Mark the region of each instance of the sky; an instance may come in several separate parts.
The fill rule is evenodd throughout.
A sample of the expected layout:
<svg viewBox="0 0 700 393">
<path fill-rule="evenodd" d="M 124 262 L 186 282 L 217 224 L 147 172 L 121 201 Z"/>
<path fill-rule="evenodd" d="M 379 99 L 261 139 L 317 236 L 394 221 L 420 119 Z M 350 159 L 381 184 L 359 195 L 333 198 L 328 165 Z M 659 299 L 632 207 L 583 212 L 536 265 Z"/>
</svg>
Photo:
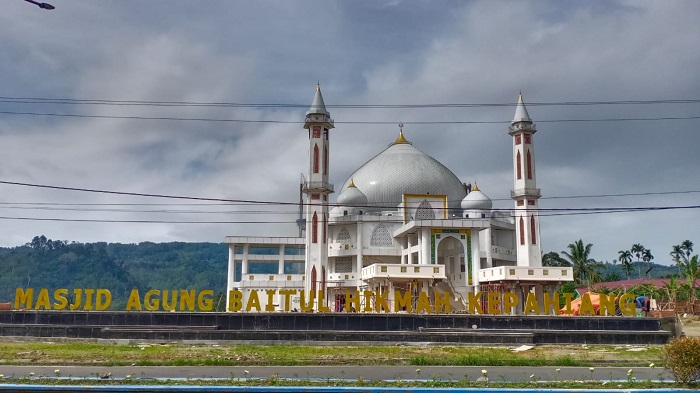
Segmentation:
<svg viewBox="0 0 700 393">
<path fill-rule="evenodd" d="M 520 91 L 539 130 L 534 137 L 540 208 L 554 209 L 700 206 L 700 101 L 700 40 L 700 1 L 406 1 L 402 0 L 318 1 L 49 0 L 57 9 L 48 12 L 22 0 L 4 0 L 0 6 L 0 183 L 0 244 L 6 247 L 23 245 L 36 236 L 79 242 L 222 242 L 225 236 L 296 236 L 294 206 L 244 206 L 212 202 L 84 192 L 11 184 L 15 183 L 95 190 L 233 200 L 297 202 L 299 178 L 307 167 L 308 141 L 301 123 L 319 82 L 336 127 L 331 134 L 330 181 L 340 186 L 354 170 L 385 148 L 398 135 L 398 122 L 405 122 L 404 134 L 416 147 L 443 163 L 463 181 L 474 183 L 494 201 L 494 208 L 511 209 L 510 191 L 513 186 L 512 141 L 507 132 Z M 591 258 L 611 262 L 637 242 L 650 249 L 657 263 L 671 264 L 670 247 L 687 239 L 699 244 L 700 209 L 671 209 L 617 213 L 564 215 L 541 217 L 542 251 L 563 251 L 575 240 L 593 244 Z M 142 101 L 150 105 L 102 105 L 79 103 L 73 100 Z M 260 105 L 152 105 L 158 102 L 264 104 Z M 377 105 L 427 105 L 423 108 L 381 108 Z M 429 104 L 497 104 L 445 108 Z M 596 105 L 560 105 L 575 102 L 608 102 Z M 104 221 L 152 221 L 146 223 Z"/>
</svg>

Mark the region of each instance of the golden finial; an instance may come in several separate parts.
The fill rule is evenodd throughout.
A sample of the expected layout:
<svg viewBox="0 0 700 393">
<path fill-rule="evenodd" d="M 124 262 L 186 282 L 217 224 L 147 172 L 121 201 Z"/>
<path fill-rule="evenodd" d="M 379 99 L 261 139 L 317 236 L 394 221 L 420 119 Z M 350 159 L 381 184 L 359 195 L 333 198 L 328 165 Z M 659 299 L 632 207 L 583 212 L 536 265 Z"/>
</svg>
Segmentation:
<svg viewBox="0 0 700 393">
<path fill-rule="evenodd" d="M 317 82 L 317 86 L 316 91 L 319 92 L 320 92 L 320 82 Z"/>
<path fill-rule="evenodd" d="M 354 181 L 351 177 L 350 182 L 348 186 L 348 188 L 356 188 L 355 183 L 354 185 Z"/>
<path fill-rule="evenodd" d="M 477 184 L 476 180 L 475 179 L 474 185 L 472 189 L 472 191 L 480 191 Z"/>
<path fill-rule="evenodd" d="M 395 141 L 392 145 L 399 144 L 411 144 L 403 135 L 403 128 L 404 124 L 403 123 L 399 123 L 400 131 L 399 135 Z"/>
</svg>

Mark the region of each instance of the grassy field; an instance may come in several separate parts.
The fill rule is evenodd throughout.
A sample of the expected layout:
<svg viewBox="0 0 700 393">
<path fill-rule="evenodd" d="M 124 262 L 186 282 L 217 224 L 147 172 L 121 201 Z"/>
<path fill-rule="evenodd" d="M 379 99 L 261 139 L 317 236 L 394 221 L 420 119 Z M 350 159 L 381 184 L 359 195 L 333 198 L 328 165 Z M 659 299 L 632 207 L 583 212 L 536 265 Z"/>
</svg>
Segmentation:
<svg viewBox="0 0 700 393">
<path fill-rule="evenodd" d="M 651 363 L 662 364 L 662 348 L 658 346 L 540 346 L 520 352 L 514 352 L 508 347 L 491 348 L 460 346 L 367 346 L 349 347 L 327 346 L 293 346 L 213 345 L 168 344 L 116 345 L 77 342 L 61 343 L 27 341 L 23 342 L 0 341 L 0 364 L 11 365 L 92 365 L 181 366 L 214 365 L 218 366 L 255 365 L 444 365 L 507 366 L 597 366 L 602 365 L 631 366 L 643 366 Z"/>
</svg>

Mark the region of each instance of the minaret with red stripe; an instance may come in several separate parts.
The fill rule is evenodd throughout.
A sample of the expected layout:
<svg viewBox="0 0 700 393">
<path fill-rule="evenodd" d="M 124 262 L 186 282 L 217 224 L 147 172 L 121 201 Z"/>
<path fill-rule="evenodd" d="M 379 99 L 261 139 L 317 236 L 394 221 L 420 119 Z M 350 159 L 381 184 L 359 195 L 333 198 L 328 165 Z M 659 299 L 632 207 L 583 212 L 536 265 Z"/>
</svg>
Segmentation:
<svg viewBox="0 0 700 393">
<path fill-rule="evenodd" d="M 327 240 L 328 228 L 329 196 L 333 191 L 333 185 L 329 183 L 329 131 L 334 128 L 334 123 L 326 107 L 318 84 L 310 109 L 306 114 L 304 128 L 308 130 L 309 144 L 309 161 L 308 174 L 302 190 L 305 195 L 306 241 L 305 281 L 304 288 L 307 294 L 307 303 L 309 291 L 314 290 L 317 295 L 320 290 L 325 292 L 328 257 L 328 247 Z"/>
<path fill-rule="evenodd" d="M 541 245 L 538 206 L 538 200 L 542 195 L 536 185 L 534 135 L 537 130 L 528 113 L 520 93 L 517 105 L 515 115 L 509 128 L 509 133 L 513 138 L 514 187 L 510 194 L 515 203 L 514 215 L 516 231 L 517 266 L 541 267 Z"/>
</svg>

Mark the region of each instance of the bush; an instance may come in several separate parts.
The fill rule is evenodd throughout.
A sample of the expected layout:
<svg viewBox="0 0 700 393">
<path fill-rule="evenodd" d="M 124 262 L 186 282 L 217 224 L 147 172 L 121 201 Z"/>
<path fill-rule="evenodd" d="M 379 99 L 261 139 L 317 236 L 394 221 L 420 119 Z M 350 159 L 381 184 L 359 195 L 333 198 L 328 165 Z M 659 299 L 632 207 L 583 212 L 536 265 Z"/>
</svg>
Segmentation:
<svg viewBox="0 0 700 393">
<path fill-rule="evenodd" d="M 678 339 L 674 339 L 668 344 L 664 348 L 665 367 L 672 373 L 676 381 L 685 383 L 700 380 L 700 338 L 689 338 L 685 337 Z"/>
</svg>

